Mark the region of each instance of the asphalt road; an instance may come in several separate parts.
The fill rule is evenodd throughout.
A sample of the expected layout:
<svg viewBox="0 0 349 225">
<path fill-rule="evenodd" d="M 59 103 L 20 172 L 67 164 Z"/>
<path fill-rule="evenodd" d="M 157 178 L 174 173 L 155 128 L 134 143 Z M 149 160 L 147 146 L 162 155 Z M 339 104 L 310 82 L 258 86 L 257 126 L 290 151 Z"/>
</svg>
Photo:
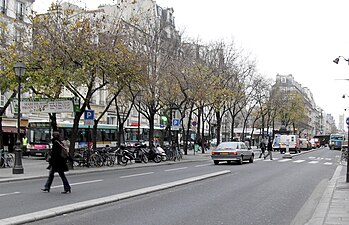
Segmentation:
<svg viewBox="0 0 349 225">
<path fill-rule="evenodd" d="M 50 193 L 41 193 L 40 188 L 44 185 L 45 180 L 35 180 L 1 184 L 1 192 L 18 193 L 1 197 L 0 206 L 0 218 L 7 218 L 13 216 L 69 204 L 108 196 L 129 191 L 224 170 L 231 170 L 229 174 L 149 194 L 56 217 L 36 222 L 31 224 L 154 224 L 237 224 L 276 225 L 290 224 L 295 221 L 306 221 L 310 216 L 316 204 L 304 204 L 310 201 L 315 202 L 321 195 L 326 183 L 332 176 L 338 163 L 339 152 L 322 149 L 317 151 L 297 156 L 290 160 L 282 159 L 278 153 L 274 155 L 274 160 L 257 160 L 252 164 L 234 165 L 222 164 L 216 166 L 210 161 L 131 169 L 90 174 L 69 177 L 73 192 L 69 195 L 61 195 L 61 181 L 56 178 Z"/>
</svg>

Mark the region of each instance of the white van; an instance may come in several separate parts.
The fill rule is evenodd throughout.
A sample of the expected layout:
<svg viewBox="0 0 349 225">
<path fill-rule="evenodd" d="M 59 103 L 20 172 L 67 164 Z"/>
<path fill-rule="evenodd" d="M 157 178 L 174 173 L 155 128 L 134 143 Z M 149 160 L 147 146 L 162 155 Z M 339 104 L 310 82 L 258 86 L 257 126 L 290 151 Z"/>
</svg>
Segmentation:
<svg viewBox="0 0 349 225">
<path fill-rule="evenodd" d="M 289 153 L 290 152 L 292 151 L 296 153 L 302 151 L 300 150 L 299 139 L 298 135 L 280 135 L 279 140 L 279 147 L 280 153 L 285 153 L 287 145 L 288 145 L 289 149 Z"/>
</svg>

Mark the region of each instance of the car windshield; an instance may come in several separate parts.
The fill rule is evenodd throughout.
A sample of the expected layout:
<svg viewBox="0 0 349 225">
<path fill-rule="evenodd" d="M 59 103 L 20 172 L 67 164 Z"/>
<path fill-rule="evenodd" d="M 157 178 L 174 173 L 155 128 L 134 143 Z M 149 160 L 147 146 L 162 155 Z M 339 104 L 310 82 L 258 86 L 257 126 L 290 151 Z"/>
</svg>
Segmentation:
<svg viewBox="0 0 349 225">
<path fill-rule="evenodd" d="M 234 149 L 238 148 L 238 143 L 234 142 L 229 142 L 225 143 L 221 143 L 217 148 L 219 150 L 230 148 L 234 148 Z"/>
</svg>

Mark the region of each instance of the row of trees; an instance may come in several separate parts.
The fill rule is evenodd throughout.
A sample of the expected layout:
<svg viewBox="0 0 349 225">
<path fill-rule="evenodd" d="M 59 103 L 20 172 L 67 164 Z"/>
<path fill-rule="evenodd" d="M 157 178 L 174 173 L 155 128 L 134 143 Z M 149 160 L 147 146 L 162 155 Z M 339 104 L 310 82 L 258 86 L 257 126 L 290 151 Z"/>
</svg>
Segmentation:
<svg viewBox="0 0 349 225">
<path fill-rule="evenodd" d="M 148 12 L 147 8 L 135 13 L 137 17 L 133 16 L 126 20 L 123 14 L 129 4 L 138 4 L 125 1 L 118 8 L 118 15 L 106 16 L 102 10 L 88 11 L 77 11 L 70 8 L 62 9 L 60 4 L 53 4 L 46 15 L 32 15 L 32 24 L 27 31 L 34 34 L 27 40 L 8 42 L 0 48 L 0 61 L 2 65 L 0 85 L 1 93 L 13 93 L 0 111 L 0 121 L 12 98 L 16 96 L 17 79 L 12 69 L 15 61 L 24 61 L 28 68 L 22 89 L 36 97 L 59 98 L 66 91 L 81 99 L 80 111 L 73 116 L 74 125 L 71 140 L 73 144 L 77 138 L 78 123 L 86 108 L 91 110 L 91 99 L 99 90 L 107 90 L 105 109 L 95 120 L 94 130 L 108 111 L 115 107 L 119 128 L 119 140 L 122 140 L 123 127 L 134 106 L 149 122 L 150 129 L 149 140 L 152 145 L 155 116 L 174 108 L 181 114 L 182 128 L 188 135 L 194 117 L 197 122 L 197 137 L 204 137 L 204 123 L 216 127 L 219 143 L 223 118 L 227 116 L 231 119 L 231 139 L 233 139 L 234 129 L 237 125 L 263 128 L 273 126 L 275 121 L 282 121 L 296 127 L 298 121 L 305 119 L 303 99 L 296 93 L 285 95 L 277 88 L 272 88 L 272 81 L 258 73 L 255 60 L 233 42 L 218 41 L 203 45 L 198 41 L 183 41 L 175 30 L 169 35 L 169 24 Z M 55 129 L 56 115 L 52 112 L 49 116 Z M 188 142 L 184 142 L 185 155 Z M 74 151 L 74 145 L 71 145 L 70 153 Z"/>
</svg>

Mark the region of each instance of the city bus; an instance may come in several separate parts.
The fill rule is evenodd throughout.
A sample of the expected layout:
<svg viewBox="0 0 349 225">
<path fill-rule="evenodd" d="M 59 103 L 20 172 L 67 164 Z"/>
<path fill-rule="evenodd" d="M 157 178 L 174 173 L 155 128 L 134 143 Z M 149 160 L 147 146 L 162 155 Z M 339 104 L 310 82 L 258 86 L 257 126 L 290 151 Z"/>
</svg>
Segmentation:
<svg viewBox="0 0 349 225">
<path fill-rule="evenodd" d="M 51 136 L 53 131 L 50 122 L 46 121 L 39 121 L 31 122 L 29 121 L 28 125 L 27 134 L 28 138 L 27 153 L 33 156 L 46 156 L 46 154 L 51 147 Z M 113 125 L 106 124 L 102 124 L 97 126 L 97 132 L 96 143 L 97 147 L 104 147 L 107 145 L 113 147 L 117 146 L 117 126 Z M 78 137 L 75 143 L 75 149 L 83 148 L 92 145 L 92 126 L 88 126 L 83 124 L 79 124 Z M 58 131 L 61 133 L 63 139 L 70 139 L 71 135 L 72 135 L 73 123 L 69 122 L 57 122 Z"/>
<path fill-rule="evenodd" d="M 345 138 L 343 134 L 330 134 L 329 145 L 330 149 L 333 150 L 337 149 L 339 150 L 341 149 Z"/>
<path fill-rule="evenodd" d="M 142 125 L 140 126 L 125 126 L 124 128 L 125 142 L 126 146 L 134 146 L 138 141 L 142 144 L 145 144 L 149 146 L 149 135 L 150 127 L 148 126 Z M 155 145 L 160 143 L 163 138 L 164 143 L 165 142 L 169 141 L 165 134 L 165 127 L 154 126 L 154 131 L 153 140 Z"/>
</svg>

